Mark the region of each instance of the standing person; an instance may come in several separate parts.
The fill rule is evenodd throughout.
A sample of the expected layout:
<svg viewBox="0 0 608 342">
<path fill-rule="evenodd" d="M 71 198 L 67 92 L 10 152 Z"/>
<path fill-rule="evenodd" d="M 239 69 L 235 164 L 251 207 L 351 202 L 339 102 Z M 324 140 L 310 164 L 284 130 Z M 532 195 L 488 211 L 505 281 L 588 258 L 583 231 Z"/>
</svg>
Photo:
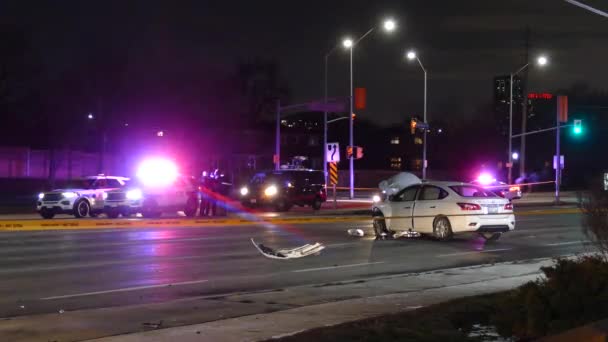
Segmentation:
<svg viewBox="0 0 608 342">
<path fill-rule="evenodd" d="M 201 194 L 200 211 L 199 215 L 202 217 L 209 216 L 210 212 L 210 200 L 211 190 L 209 186 L 209 175 L 207 171 L 203 171 L 200 182 L 201 188 Z"/>
</svg>

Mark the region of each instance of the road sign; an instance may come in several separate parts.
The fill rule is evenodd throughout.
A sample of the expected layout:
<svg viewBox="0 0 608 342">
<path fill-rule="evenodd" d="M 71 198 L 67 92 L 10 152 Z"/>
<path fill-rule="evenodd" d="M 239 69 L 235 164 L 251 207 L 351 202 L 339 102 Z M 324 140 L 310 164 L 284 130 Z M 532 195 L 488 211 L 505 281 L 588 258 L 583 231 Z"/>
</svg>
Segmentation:
<svg viewBox="0 0 608 342">
<path fill-rule="evenodd" d="M 340 162 L 340 156 L 339 143 L 335 142 L 331 143 L 327 143 L 326 148 L 326 158 L 327 162 Z"/>
<path fill-rule="evenodd" d="M 560 169 L 564 169 L 564 155 L 560 155 Z M 556 169 L 556 164 L 557 166 L 556 159 L 557 159 L 555 155 L 553 157 L 553 169 Z"/>
<path fill-rule="evenodd" d="M 330 185 L 337 185 L 338 183 L 338 169 L 337 164 L 336 162 L 332 162 L 330 163 L 329 164 L 329 181 Z"/>
</svg>

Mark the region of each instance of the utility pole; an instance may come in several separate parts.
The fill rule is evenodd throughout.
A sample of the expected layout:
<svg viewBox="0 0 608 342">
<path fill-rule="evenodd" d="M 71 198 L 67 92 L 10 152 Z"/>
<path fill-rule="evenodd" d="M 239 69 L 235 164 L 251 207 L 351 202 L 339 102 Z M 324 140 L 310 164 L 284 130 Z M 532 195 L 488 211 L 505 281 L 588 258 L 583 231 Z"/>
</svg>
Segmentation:
<svg viewBox="0 0 608 342">
<path fill-rule="evenodd" d="M 522 113 L 521 132 L 524 133 L 527 131 L 527 109 L 528 101 L 527 97 L 528 81 L 528 69 L 526 68 L 522 77 L 523 81 L 522 94 Z M 520 157 L 519 161 L 520 169 L 519 177 L 525 177 L 526 173 L 525 163 L 526 159 L 526 136 L 522 134 L 521 138 L 520 149 Z M 525 63 L 529 63 L 530 35 L 530 31 L 529 27 L 526 27 L 525 34 Z"/>
</svg>

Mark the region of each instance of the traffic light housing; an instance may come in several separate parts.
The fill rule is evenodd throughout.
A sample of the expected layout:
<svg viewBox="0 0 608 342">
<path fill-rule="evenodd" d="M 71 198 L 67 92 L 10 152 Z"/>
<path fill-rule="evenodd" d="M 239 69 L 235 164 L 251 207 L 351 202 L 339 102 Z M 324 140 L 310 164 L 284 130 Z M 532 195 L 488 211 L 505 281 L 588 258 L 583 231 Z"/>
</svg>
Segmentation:
<svg viewBox="0 0 608 342">
<path fill-rule="evenodd" d="M 573 134 L 576 135 L 581 135 L 583 130 L 582 125 L 582 120 L 578 119 L 576 120 L 574 120 L 573 130 Z"/>
</svg>

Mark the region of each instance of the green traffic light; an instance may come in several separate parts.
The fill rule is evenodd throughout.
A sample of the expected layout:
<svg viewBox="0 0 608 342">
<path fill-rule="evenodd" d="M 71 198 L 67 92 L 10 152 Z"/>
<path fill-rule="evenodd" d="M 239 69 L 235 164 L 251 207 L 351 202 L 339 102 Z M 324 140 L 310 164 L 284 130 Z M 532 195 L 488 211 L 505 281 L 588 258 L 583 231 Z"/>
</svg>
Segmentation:
<svg viewBox="0 0 608 342">
<path fill-rule="evenodd" d="M 577 135 L 582 133 L 582 129 L 579 125 L 579 127 L 574 127 L 574 134 L 578 134 Z"/>
<path fill-rule="evenodd" d="M 573 130 L 573 134 L 575 135 L 579 135 L 582 134 L 582 120 L 574 120 Z"/>
</svg>

